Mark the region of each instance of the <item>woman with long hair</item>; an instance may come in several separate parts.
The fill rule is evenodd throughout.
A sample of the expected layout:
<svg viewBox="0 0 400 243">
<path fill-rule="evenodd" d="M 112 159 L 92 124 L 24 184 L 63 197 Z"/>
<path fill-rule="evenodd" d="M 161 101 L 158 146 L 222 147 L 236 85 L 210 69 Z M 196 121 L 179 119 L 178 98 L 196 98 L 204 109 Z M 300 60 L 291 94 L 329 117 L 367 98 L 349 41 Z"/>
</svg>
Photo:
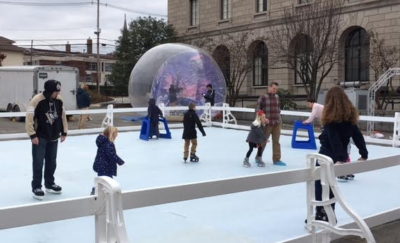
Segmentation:
<svg viewBox="0 0 400 243">
<path fill-rule="evenodd" d="M 320 148 L 319 153 L 331 157 L 334 163 L 343 163 L 347 160 L 349 156 L 347 151 L 347 147 L 351 137 L 357 147 L 361 156 L 359 160 L 365 160 L 369 157 L 364 138 L 357 125 L 359 117 L 358 111 L 351 102 L 341 87 L 335 86 L 330 89 L 327 94 L 321 121 L 323 126 L 323 131 L 319 137 L 321 145 Z M 327 216 L 322 206 L 316 206 L 316 220 L 321 220 L 328 221 Z M 315 192 L 316 200 L 322 201 L 322 189 L 320 179 L 315 182 Z M 332 192 L 330 192 L 330 197 L 333 197 Z M 332 208 L 334 209 L 334 204 L 332 204 Z"/>
</svg>

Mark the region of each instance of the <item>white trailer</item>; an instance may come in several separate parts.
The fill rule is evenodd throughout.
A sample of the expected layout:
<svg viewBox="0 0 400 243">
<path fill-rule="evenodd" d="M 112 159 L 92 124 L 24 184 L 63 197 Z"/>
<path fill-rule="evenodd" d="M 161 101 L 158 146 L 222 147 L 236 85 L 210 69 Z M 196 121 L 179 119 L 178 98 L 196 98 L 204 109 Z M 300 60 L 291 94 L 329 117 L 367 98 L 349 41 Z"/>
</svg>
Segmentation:
<svg viewBox="0 0 400 243">
<path fill-rule="evenodd" d="M 54 79 L 61 82 L 61 95 L 64 102 L 64 106 L 66 110 L 72 110 L 77 109 L 76 97 L 76 93 L 79 83 L 79 73 L 77 68 L 62 66 L 10 66 L 6 67 L 0 67 L 0 109 L 8 111 L 26 111 L 26 108 L 31 98 L 44 90 L 44 84 L 47 80 Z"/>
</svg>

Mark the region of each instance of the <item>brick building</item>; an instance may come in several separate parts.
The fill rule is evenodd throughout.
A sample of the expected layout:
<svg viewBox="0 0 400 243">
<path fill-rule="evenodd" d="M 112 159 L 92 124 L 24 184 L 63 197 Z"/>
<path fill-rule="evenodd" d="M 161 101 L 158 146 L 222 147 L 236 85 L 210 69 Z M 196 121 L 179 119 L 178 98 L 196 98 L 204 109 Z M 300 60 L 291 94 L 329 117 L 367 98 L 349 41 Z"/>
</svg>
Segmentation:
<svg viewBox="0 0 400 243">
<path fill-rule="evenodd" d="M 217 40 L 222 32 L 240 36 L 240 34 L 248 32 L 252 33 L 251 38 L 247 40 L 248 52 L 247 60 L 252 63 L 252 69 L 249 73 L 240 93 L 244 95 L 258 95 L 265 92 L 265 87 L 270 81 L 279 80 L 282 88 L 286 89 L 293 94 L 305 94 L 303 84 L 298 82 L 295 71 L 288 69 L 278 69 L 273 62 L 269 60 L 269 36 L 273 27 L 281 24 L 285 8 L 297 9 L 304 8 L 312 4 L 313 0 L 168 0 L 168 22 L 174 26 L 182 42 L 195 44 L 199 40 L 206 38 Z M 383 39 L 388 46 L 400 48 L 400 0 L 345 0 L 339 33 L 340 38 L 337 44 L 338 62 L 333 68 L 322 84 L 322 90 L 330 87 L 335 83 L 343 83 L 350 84 L 357 80 L 366 87 L 376 79 L 374 73 L 370 66 L 370 58 L 371 48 L 369 32 L 374 31 Z M 211 52 L 215 56 L 216 51 L 223 49 L 228 53 L 232 51 L 222 43 L 216 43 Z M 230 69 L 224 69 L 225 75 L 229 75 Z M 399 85 L 397 80 L 395 86 Z"/>
<path fill-rule="evenodd" d="M 79 69 L 79 78 L 81 83 L 85 83 L 89 85 L 97 85 L 97 56 L 92 51 L 92 39 L 87 39 L 87 53 L 75 52 L 71 52 L 71 48 L 70 44 L 66 44 L 65 51 L 61 51 L 37 49 L 27 49 L 24 58 L 24 65 L 61 65 L 75 67 Z M 101 86 L 110 85 L 108 79 L 108 75 L 110 75 L 112 70 L 112 65 L 116 62 L 116 58 L 110 54 L 100 54 L 101 75 L 101 79 L 99 83 Z"/>
</svg>

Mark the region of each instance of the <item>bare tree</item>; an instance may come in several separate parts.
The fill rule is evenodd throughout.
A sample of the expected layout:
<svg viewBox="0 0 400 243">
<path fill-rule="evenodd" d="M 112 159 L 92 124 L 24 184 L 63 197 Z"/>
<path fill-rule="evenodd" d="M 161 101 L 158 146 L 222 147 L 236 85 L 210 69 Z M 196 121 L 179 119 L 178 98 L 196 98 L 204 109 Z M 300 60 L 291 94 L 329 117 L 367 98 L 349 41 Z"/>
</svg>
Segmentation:
<svg viewBox="0 0 400 243">
<path fill-rule="evenodd" d="M 294 71 L 296 75 L 301 81 L 309 98 L 318 98 L 318 94 L 322 83 L 338 60 L 337 46 L 339 37 L 339 32 L 341 24 L 341 16 L 344 0 L 317 0 L 308 5 L 299 7 L 294 6 L 285 9 L 281 24 L 272 29 L 269 45 L 271 59 L 278 63 L 286 64 L 288 68 Z"/>
<path fill-rule="evenodd" d="M 252 65 L 248 58 L 248 48 L 249 40 L 253 39 L 252 33 L 244 32 L 233 34 L 220 32 L 222 33 L 214 38 L 203 38 L 192 41 L 192 44 L 204 49 L 212 53 L 213 57 L 223 72 L 225 78 L 227 89 L 227 99 L 230 106 L 235 106 L 241 89 L 247 78 L 248 73 L 252 70 Z"/>
<path fill-rule="evenodd" d="M 395 46 L 390 46 L 386 45 L 385 40 L 379 37 L 378 33 L 373 31 L 369 32 L 371 48 L 372 50 L 370 56 L 370 66 L 374 73 L 375 80 L 378 80 L 381 75 L 389 69 L 397 65 L 400 59 L 400 50 Z M 377 97 L 376 101 L 378 109 L 382 109 L 386 99 L 391 99 L 391 94 L 395 92 L 394 88 L 392 84 L 392 79 L 386 84 L 386 90 L 380 93 L 378 93 L 382 98 Z"/>
</svg>

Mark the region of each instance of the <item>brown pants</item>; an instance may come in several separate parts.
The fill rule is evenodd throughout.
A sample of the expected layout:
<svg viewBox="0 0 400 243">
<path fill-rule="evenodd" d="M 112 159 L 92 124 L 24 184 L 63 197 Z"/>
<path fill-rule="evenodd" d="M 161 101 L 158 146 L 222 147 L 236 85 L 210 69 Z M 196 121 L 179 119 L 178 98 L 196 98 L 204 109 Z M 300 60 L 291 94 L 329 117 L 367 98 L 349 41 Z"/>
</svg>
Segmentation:
<svg viewBox="0 0 400 243">
<path fill-rule="evenodd" d="M 264 130 L 266 136 L 268 140 L 271 134 L 272 136 L 272 151 L 273 149 L 272 159 L 274 163 L 280 161 L 281 159 L 281 148 L 279 140 L 280 140 L 281 128 L 281 124 L 277 124 L 272 126 L 270 125 L 266 126 Z M 263 144 L 263 151 L 265 148 L 266 144 L 267 143 Z"/>
<path fill-rule="evenodd" d="M 185 139 L 184 148 L 184 158 L 188 158 L 189 152 L 189 148 L 191 142 L 192 145 L 190 150 L 190 154 L 194 154 L 196 153 L 197 143 L 197 139 Z"/>
<path fill-rule="evenodd" d="M 90 114 L 81 114 L 79 119 L 78 128 L 81 129 L 85 128 L 85 125 L 88 119 L 89 115 Z M 88 110 L 88 107 L 84 108 L 79 109 L 81 110 Z"/>
</svg>

